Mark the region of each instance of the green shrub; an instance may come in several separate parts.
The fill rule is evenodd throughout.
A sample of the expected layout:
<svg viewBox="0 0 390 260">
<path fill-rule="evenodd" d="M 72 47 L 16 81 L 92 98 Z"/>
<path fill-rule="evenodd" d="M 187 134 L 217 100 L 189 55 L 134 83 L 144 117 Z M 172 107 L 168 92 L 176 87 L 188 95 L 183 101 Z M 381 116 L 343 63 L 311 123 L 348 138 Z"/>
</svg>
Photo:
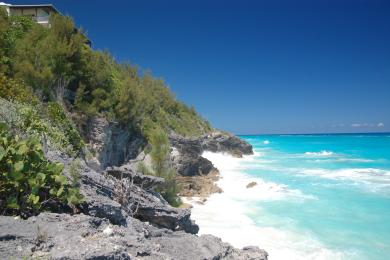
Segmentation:
<svg viewBox="0 0 390 260">
<path fill-rule="evenodd" d="M 70 165 L 69 167 L 69 171 L 71 178 L 72 186 L 74 187 L 78 187 L 80 176 L 81 167 L 81 163 L 80 159 L 76 158 L 78 159 L 73 160 Z"/>
<path fill-rule="evenodd" d="M 22 103 L 37 104 L 38 104 L 39 100 L 38 99 L 33 93 L 32 89 L 21 82 L 16 81 L 18 80 L 9 79 L 9 78 L 5 76 L 0 74 L 0 97 L 5 98 L 3 99 L 15 101 Z"/>
<path fill-rule="evenodd" d="M 172 167 L 169 160 L 169 153 L 170 147 L 168 138 L 165 132 L 158 128 L 151 132 L 150 131 L 149 141 L 152 146 L 150 154 L 152 161 L 153 172 L 156 176 L 164 178 L 165 182 L 156 189 L 167 201 L 171 205 L 176 207 L 180 205 L 181 201 L 177 194 L 180 192 L 180 188 L 176 181 L 176 171 Z"/>
<path fill-rule="evenodd" d="M 154 175 L 154 174 L 145 164 L 145 163 L 141 161 L 141 162 L 138 163 L 137 167 L 137 171 L 145 175 Z"/>
<path fill-rule="evenodd" d="M 49 118 L 59 129 L 63 130 L 65 135 L 67 138 L 68 142 L 72 145 L 73 149 L 75 152 L 79 152 L 85 145 L 85 144 L 80 135 L 73 124 L 73 123 L 67 116 L 62 106 L 59 104 L 55 102 L 49 102 L 47 105 L 47 113 Z"/>
<path fill-rule="evenodd" d="M 172 168 L 168 168 L 163 175 L 165 182 L 156 190 L 161 193 L 161 194 L 168 203 L 173 206 L 176 207 L 181 206 L 182 202 L 178 194 L 180 191 L 180 187 L 176 181 L 176 171 Z"/>
<path fill-rule="evenodd" d="M 40 142 L 35 138 L 20 139 L 17 135 L 12 135 L 9 128 L 3 123 L 0 123 L 0 211 L 6 214 L 19 214 L 23 217 L 27 217 L 38 213 L 43 210 L 52 208 L 55 205 L 64 205 L 73 206 L 79 204 L 83 199 L 77 187 L 70 185 L 66 177 L 62 173 L 64 166 L 60 163 L 53 163 L 46 160 Z"/>
</svg>

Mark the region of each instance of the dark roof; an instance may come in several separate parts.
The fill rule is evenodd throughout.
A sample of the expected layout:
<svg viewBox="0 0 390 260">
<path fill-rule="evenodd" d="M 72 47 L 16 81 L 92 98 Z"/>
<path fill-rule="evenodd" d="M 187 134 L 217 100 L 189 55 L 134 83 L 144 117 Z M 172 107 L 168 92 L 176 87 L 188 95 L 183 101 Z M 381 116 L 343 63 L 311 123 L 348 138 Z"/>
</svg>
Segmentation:
<svg viewBox="0 0 390 260">
<path fill-rule="evenodd" d="M 49 8 L 53 10 L 58 13 L 60 13 L 55 7 L 54 5 L 50 4 L 35 4 L 33 5 L 11 5 L 8 7 L 13 8 L 13 7 L 18 8 L 30 8 L 45 7 Z"/>
<path fill-rule="evenodd" d="M 61 14 L 62 13 L 58 11 L 53 4 L 36 4 L 32 5 L 33 4 L 29 5 L 9 5 L 10 8 L 16 7 L 14 8 L 32 8 L 45 7 L 50 8 L 54 11 L 59 14 Z M 80 33 L 85 37 L 86 41 L 86 43 L 91 46 L 92 42 L 91 41 L 84 33 Z M 76 28 L 75 28 L 78 33 L 80 31 Z"/>
</svg>

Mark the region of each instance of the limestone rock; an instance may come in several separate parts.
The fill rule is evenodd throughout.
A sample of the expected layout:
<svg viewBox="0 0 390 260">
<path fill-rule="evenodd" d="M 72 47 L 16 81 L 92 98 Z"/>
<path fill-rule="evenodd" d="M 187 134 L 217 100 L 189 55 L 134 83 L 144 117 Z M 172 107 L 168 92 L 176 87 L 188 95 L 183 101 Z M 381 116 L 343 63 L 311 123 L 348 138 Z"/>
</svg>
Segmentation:
<svg viewBox="0 0 390 260">
<path fill-rule="evenodd" d="M 240 250 L 235 248 L 215 237 L 210 235 L 195 236 L 181 231 L 175 232 L 170 230 L 157 228 L 133 218 L 128 218 L 126 226 L 113 225 L 105 219 L 80 214 L 76 215 L 49 213 L 41 213 L 40 215 L 23 220 L 5 216 L 0 216 L 0 259 L 40 258 L 47 259 L 139 259 L 175 259 L 179 260 L 190 259 L 198 260 L 205 259 L 252 259 L 267 260 L 267 252 L 256 247 L 247 247 Z"/>
<path fill-rule="evenodd" d="M 82 212 L 88 215 L 108 219 L 112 224 L 124 225 L 127 217 L 132 216 L 161 227 L 168 228 L 172 230 L 181 230 L 191 233 L 197 233 L 199 228 L 190 218 L 191 213 L 189 210 L 173 208 L 163 199 L 159 193 L 153 191 L 153 187 L 165 181 L 161 178 L 150 176 L 146 176 L 140 173 L 133 172 L 132 170 L 125 167 L 112 167 L 101 173 L 97 172 L 89 167 L 83 162 L 80 171 L 80 190 L 84 197 L 85 201 L 81 206 Z M 66 166 L 70 164 L 72 159 L 61 153 L 50 152 L 48 156 L 51 160 L 63 162 Z M 69 176 L 69 172 L 65 171 L 65 175 Z"/>
</svg>

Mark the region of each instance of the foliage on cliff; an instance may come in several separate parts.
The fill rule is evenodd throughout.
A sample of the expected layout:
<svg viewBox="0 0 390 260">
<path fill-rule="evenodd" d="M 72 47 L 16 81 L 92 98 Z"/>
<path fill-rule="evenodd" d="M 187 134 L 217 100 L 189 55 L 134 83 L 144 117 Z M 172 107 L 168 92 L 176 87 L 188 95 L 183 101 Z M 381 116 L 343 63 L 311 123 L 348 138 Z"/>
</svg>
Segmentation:
<svg viewBox="0 0 390 260">
<path fill-rule="evenodd" d="M 78 188 L 75 183 L 70 184 L 67 179 L 62 173 L 64 166 L 60 163 L 51 163 L 46 160 L 39 139 L 32 137 L 23 139 L 13 133 L 6 124 L 0 122 L 0 210 L 1 214 L 19 214 L 25 217 L 38 213 L 40 210 L 49 208 L 55 205 L 68 205 L 72 206 L 81 202 L 82 198 Z"/>
<path fill-rule="evenodd" d="M 79 155 L 84 144 L 84 143 L 75 126 L 66 114 L 62 107 L 52 101 L 45 104 L 38 103 L 33 105 L 28 103 L 22 103 L 15 101 L 10 102 L 0 97 L 0 121 L 5 123 L 16 132 L 28 136 L 34 136 L 38 138 L 48 146 L 52 148 L 66 153 L 71 156 L 75 156 Z"/>
<path fill-rule="evenodd" d="M 171 131 L 187 136 L 199 135 L 211 130 L 211 126 L 192 109 L 177 100 L 161 79 L 154 78 L 150 73 L 139 72 L 137 68 L 131 65 L 118 63 L 106 52 L 92 50 L 85 42 L 85 36 L 76 29 L 72 20 L 68 17 L 57 15 L 51 16 L 51 27 L 47 28 L 34 23 L 22 16 L 14 16 L 8 17 L 4 10 L 0 10 L 0 74 L 16 84 L 26 85 L 26 89 L 42 102 L 56 101 L 74 114 L 73 118 L 79 126 L 84 126 L 88 123 L 88 119 L 96 115 L 104 115 L 127 126 L 133 130 L 139 131 L 147 139 L 147 133 L 158 127 L 162 129 L 167 133 Z M 2 88 L 0 93 L 1 97 L 10 98 L 11 94 Z M 14 97 L 22 102 L 26 101 L 23 92 Z"/>
</svg>

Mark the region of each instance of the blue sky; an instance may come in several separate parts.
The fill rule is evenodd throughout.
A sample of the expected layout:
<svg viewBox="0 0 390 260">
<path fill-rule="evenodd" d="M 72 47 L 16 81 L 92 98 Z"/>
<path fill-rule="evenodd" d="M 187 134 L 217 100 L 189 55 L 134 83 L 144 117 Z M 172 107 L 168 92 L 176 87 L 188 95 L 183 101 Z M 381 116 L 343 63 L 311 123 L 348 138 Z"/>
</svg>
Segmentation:
<svg viewBox="0 0 390 260">
<path fill-rule="evenodd" d="M 198 1 L 87 1 L 52 1 L 61 12 L 73 16 L 76 22 L 86 30 L 96 49 L 108 49 L 118 61 L 128 61 L 144 69 L 150 69 L 154 75 L 163 78 L 179 99 L 192 106 L 216 127 L 241 134 L 260 133 L 372 132 L 390 131 L 390 0 L 344 0 L 270 1 Z M 7 1 L 15 4 L 36 2 L 38 1 Z"/>
</svg>

